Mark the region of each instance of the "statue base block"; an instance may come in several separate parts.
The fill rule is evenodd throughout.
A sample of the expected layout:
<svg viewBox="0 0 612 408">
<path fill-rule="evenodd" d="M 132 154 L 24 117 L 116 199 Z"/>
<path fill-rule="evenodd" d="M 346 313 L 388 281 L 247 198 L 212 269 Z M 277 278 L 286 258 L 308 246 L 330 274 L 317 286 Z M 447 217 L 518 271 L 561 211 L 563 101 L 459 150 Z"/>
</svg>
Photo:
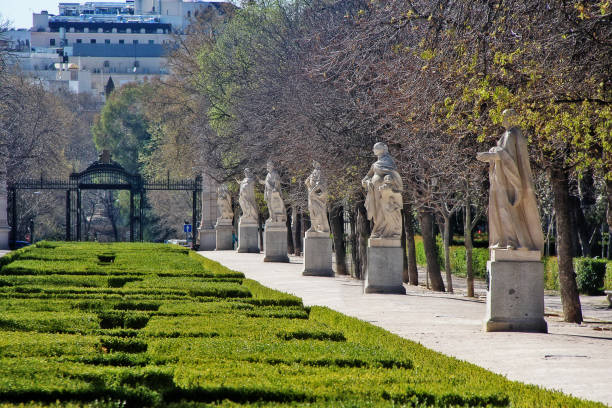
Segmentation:
<svg viewBox="0 0 612 408">
<path fill-rule="evenodd" d="M 264 233 L 264 254 L 265 252 L 264 262 L 280 262 L 289 263 L 287 243 L 287 228 L 284 222 L 275 223 L 267 222 Z"/>
<path fill-rule="evenodd" d="M 257 223 L 244 223 L 240 220 L 238 231 L 238 247 L 237 251 L 240 253 L 260 253 L 259 244 L 258 227 Z"/>
<path fill-rule="evenodd" d="M 216 243 L 215 234 L 215 230 L 211 228 L 206 228 L 202 229 L 199 229 L 199 251 L 211 251 L 215 249 Z"/>
<path fill-rule="evenodd" d="M 489 277 L 489 290 L 487 294 L 487 311 L 483 329 L 488 332 L 501 331 L 532 332 L 547 333 L 547 324 L 544 318 L 544 267 L 542 262 L 538 261 L 488 261 L 487 266 Z M 520 250 L 515 252 L 529 252 Z"/>
<path fill-rule="evenodd" d="M 368 259 L 364 293 L 370 293 L 401 294 L 407 294 L 402 281 L 403 266 L 403 255 L 401 246 L 382 246 L 377 244 L 390 242 L 391 240 L 386 240 L 383 243 L 376 239 L 370 239 L 368 243 L 367 253 Z M 393 240 L 394 245 L 396 240 Z"/>
<path fill-rule="evenodd" d="M 304 269 L 301 275 L 308 276 L 325 276 L 332 277 L 334 276 L 334 272 L 332 268 L 332 243 L 328 233 L 316 233 L 314 234 L 307 232 L 304 241 Z"/>
<path fill-rule="evenodd" d="M 216 233 L 216 250 L 233 250 L 233 227 L 231 221 L 228 223 L 217 222 L 215 227 Z"/>
<path fill-rule="evenodd" d="M 9 248 L 10 240 L 9 240 L 11 228 L 7 226 L 0 226 L 0 249 L 4 250 L 8 250 Z"/>
</svg>

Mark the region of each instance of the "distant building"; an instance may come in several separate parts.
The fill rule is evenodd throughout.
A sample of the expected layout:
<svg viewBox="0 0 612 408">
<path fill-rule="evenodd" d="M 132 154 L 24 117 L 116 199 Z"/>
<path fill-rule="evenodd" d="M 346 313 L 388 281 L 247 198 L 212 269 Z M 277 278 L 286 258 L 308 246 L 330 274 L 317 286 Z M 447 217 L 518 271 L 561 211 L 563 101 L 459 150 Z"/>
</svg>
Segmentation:
<svg viewBox="0 0 612 408">
<path fill-rule="evenodd" d="M 127 0 L 123 2 L 111 2 L 59 3 L 59 15 L 51 15 L 45 10 L 33 14 L 33 25 L 29 31 L 21 30 L 8 31 L 7 37 L 20 68 L 35 77 L 43 79 L 51 87 L 63 87 L 73 91 L 91 93 L 102 101 L 105 97 L 105 87 L 111 75 L 116 86 L 133 81 L 141 82 L 148 79 L 165 77 L 169 74 L 166 57 L 173 35 L 182 35 L 192 19 L 202 13 L 208 19 L 224 19 L 236 9 L 230 2 L 174 0 Z"/>
</svg>

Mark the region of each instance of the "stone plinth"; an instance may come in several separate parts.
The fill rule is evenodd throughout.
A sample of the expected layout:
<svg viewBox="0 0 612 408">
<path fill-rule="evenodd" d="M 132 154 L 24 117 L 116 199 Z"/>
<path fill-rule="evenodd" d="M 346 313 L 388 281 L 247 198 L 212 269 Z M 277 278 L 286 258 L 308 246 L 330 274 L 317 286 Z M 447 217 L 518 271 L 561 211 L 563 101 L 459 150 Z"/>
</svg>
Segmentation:
<svg viewBox="0 0 612 408">
<path fill-rule="evenodd" d="M 265 226 L 264 237 L 264 254 L 265 252 L 264 262 L 289 262 L 287 245 L 287 228 L 285 222 L 275 222 L 267 221 Z"/>
<path fill-rule="evenodd" d="M 198 236 L 199 244 L 199 251 L 210 251 L 214 250 L 216 245 L 215 230 L 214 228 L 200 228 Z"/>
<path fill-rule="evenodd" d="M 302 273 L 305 276 L 334 276 L 334 272 L 332 268 L 332 244 L 329 233 L 313 232 L 307 232 L 304 241 L 304 269 Z"/>
<path fill-rule="evenodd" d="M 9 238 L 11 229 L 7 221 L 7 197 L 6 190 L 4 186 L 0 186 L 0 249 L 4 250 L 9 249 L 10 238 Z"/>
<path fill-rule="evenodd" d="M 371 238 L 368 242 L 368 247 L 367 251 L 368 258 L 364 292 L 371 293 L 405 294 L 406 291 L 403 285 L 402 275 L 403 271 L 403 251 L 400 239 L 381 239 Z"/>
<path fill-rule="evenodd" d="M 219 219 L 216 224 L 215 228 L 216 234 L 216 250 L 233 250 L 233 231 L 232 220 Z"/>
<path fill-rule="evenodd" d="M 491 250 L 491 260 L 487 264 L 487 269 L 489 276 L 489 289 L 487 293 L 487 311 L 483 329 L 488 332 L 497 331 L 537 332 L 547 333 L 547 324 L 544 318 L 544 270 L 539 251 L 507 250 Z"/>
<path fill-rule="evenodd" d="M 248 222 L 248 221 L 239 220 L 238 234 L 238 247 L 237 251 L 240 253 L 260 253 L 259 244 L 258 229 L 258 225 L 256 221 Z"/>
</svg>

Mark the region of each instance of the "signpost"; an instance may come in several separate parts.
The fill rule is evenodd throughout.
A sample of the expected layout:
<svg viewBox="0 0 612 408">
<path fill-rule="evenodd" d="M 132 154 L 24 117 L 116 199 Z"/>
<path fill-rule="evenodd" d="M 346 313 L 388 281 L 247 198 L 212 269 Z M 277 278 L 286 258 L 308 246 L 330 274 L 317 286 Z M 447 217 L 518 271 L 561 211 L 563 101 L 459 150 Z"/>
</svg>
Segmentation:
<svg viewBox="0 0 612 408">
<path fill-rule="evenodd" d="M 189 243 L 189 235 L 192 231 L 192 225 L 185 222 L 183 229 L 185 233 L 187 243 L 188 241 Z"/>
</svg>

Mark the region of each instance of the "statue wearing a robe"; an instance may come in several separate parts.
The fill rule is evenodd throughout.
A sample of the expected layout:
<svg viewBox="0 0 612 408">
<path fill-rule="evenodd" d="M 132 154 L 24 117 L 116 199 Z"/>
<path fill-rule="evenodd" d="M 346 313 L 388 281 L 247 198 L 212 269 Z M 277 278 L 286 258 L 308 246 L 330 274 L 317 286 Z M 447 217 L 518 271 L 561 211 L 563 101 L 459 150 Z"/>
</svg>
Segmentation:
<svg viewBox="0 0 612 408">
<path fill-rule="evenodd" d="M 403 184 L 394 161 L 390 155 L 386 144 L 379 142 L 374 145 L 373 150 L 378 159 L 371 167 L 367 175 L 362 181 L 362 185 L 367 191 L 365 206 L 367 211 L 368 219 L 372 220 L 374 224 L 370 238 L 400 239 L 402 230 L 402 221 L 401 211 L 403 202 L 401 194 L 403 190 Z"/>
<path fill-rule="evenodd" d="M 217 194 L 217 204 L 219 209 L 220 215 L 219 220 L 229 220 L 231 221 L 233 217 L 233 213 L 231 196 L 227 187 L 227 185 L 223 184 L 218 187 Z"/>
<path fill-rule="evenodd" d="M 503 124 L 506 130 L 495 147 L 486 152 L 478 153 L 477 159 L 489 163 L 490 192 L 489 197 L 489 243 L 491 249 L 520 249 L 543 252 L 544 240 L 537 203 L 534 191 L 532 174 L 530 166 L 526 140 L 517 124 L 518 120 L 514 110 L 505 110 L 503 114 Z"/>
<path fill-rule="evenodd" d="M 241 221 L 256 223 L 257 221 L 257 205 L 255 195 L 255 183 L 256 181 L 250 169 L 246 168 L 244 172 L 246 177 L 240 182 L 239 202 L 242 212 Z"/>
<path fill-rule="evenodd" d="M 311 222 L 311 228 L 307 232 L 316 232 L 329 233 L 330 229 L 327 216 L 327 207 L 328 195 L 327 186 L 321 172 L 320 164 L 313 160 L 313 171 L 305 181 L 306 186 L 308 190 L 308 205 Z"/>
<path fill-rule="evenodd" d="M 281 181 L 280 176 L 274 168 L 274 164 L 268 161 L 267 166 L 268 173 L 264 182 L 261 183 L 265 185 L 264 198 L 268 207 L 269 213 L 269 218 L 265 221 L 277 223 L 282 222 L 286 222 L 286 209 L 281 194 Z"/>
</svg>

